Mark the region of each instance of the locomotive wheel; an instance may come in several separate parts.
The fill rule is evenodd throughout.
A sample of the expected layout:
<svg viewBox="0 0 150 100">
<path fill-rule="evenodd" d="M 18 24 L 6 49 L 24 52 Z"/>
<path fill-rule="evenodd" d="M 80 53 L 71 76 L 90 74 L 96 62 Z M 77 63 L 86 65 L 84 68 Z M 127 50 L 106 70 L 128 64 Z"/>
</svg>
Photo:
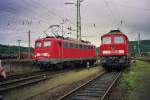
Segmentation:
<svg viewBox="0 0 150 100">
<path fill-rule="evenodd" d="M 49 66 L 47 65 L 40 64 L 40 69 L 42 70 L 46 70 L 44 71 L 49 70 L 50 70 Z"/>
<path fill-rule="evenodd" d="M 111 67 L 107 67 L 107 71 L 110 72 L 112 72 L 112 68 Z"/>
<path fill-rule="evenodd" d="M 89 66 L 93 66 L 95 62 L 96 61 L 90 61 L 89 64 Z"/>
<path fill-rule="evenodd" d="M 83 62 L 82 67 L 87 67 L 87 62 Z"/>
<path fill-rule="evenodd" d="M 82 65 L 82 63 L 77 63 L 78 68 L 84 67 Z"/>
<path fill-rule="evenodd" d="M 106 65 L 102 65 L 102 66 L 106 71 L 111 72 L 112 70 L 112 68 Z"/>
<path fill-rule="evenodd" d="M 55 70 L 59 70 L 63 69 L 63 63 L 58 63 L 60 64 L 56 64 Z"/>
<path fill-rule="evenodd" d="M 123 69 L 125 68 L 117 68 L 116 71 L 119 72 Z"/>
<path fill-rule="evenodd" d="M 72 62 L 69 67 L 72 69 L 73 69 L 77 66 L 75 66 L 76 64 Z"/>
</svg>

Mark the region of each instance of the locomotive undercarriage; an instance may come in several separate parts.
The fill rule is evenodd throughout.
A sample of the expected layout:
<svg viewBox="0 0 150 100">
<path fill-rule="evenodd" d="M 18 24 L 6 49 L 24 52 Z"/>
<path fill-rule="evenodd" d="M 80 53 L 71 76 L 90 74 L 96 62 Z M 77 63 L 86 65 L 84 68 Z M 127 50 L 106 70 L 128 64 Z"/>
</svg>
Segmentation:
<svg viewBox="0 0 150 100">
<path fill-rule="evenodd" d="M 60 59 L 55 60 L 57 59 L 54 60 L 39 60 L 34 62 L 39 66 L 40 66 L 41 69 L 48 70 L 52 70 L 50 69 L 55 70 L 57 70 L 65 68 L 72 68 L 85 67 L 89 67 L 93 65 L 95 65 L 93 64 L 97 61 L 96 60 L 95 58 L 89 59 L 91 58 L 87 59 L 76 59 L 72 60 L 74 59 L 67 60 L 63 59 L 64 60 Z"/>
<path fill-rule="evenodd" d="M 100 60 L 103 67 L 104 68 L 109 71 L 115 70 L 119 70 L 119 71 L 126 68 L 126 67 L 130 65 L 130 61 L 128 57 L 126 56 L 104 56 L 106 57 L 101 57 L 101 60 Z"/>
</svg>

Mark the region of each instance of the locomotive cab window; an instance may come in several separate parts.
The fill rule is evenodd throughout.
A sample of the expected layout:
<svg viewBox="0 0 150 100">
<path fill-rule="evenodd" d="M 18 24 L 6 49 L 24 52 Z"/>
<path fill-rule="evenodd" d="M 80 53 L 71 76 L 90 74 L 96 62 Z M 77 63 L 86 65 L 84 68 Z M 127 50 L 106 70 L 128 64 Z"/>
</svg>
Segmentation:
<svg viewBox="0 0 150 100">
<path fill-rule="evenodd" d="M 124 40 L 122 36 L 116 36 L 118 37 L 114 37 L 114 43 L 124 43 Z"/>
<path fill-rule="evenodd" d="M 103 38 L 102 39 L 102 44 L 111 44 L 111 39 L 112 41 L 111 37 L 105 37 Z"/>
<path fill-rule="evenodd" d="M 50 47 L 51 45 L 51 41 L 45 41 L 44 43 L 44 47 Z"/>
<path fill-rule="evenodd" d="M 41 47 L 41 42 L 39 41 L 38 40 L 35 44 L 35 48 Z"/>
</svg>

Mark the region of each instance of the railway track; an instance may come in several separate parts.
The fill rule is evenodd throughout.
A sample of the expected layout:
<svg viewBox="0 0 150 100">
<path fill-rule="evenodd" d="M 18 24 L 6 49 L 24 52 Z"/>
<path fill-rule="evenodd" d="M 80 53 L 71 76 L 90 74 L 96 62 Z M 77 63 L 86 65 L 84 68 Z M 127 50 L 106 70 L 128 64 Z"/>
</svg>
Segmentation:
<svg viewBox="0 0 150 100">
<path fill-rule="evenodd" d="M 9 80 L 5 82 L 0 83 L 0 93 L 3 93 L 13 89 L 16 88 L 24 86 L 35 83 L 45 80 L 52 77 L 52 73 L 44 73 L 46 74 L 42 74 L 30 76 L 17 79 L 11 80 Z"/>
<path fill-rule="evenodd" d="M 49 71 L 38 71 L 34 72 L 26 73 L 13 75 L 8 76 L 7 81 L 10 80 L 17 79 L 30 76 L 36 75 L 43 74 Z"/>
<path fill-rule="evenodd" d="M 3 94 L 10 90 L 11 90 L 21 87 L 27 86 L 31 84 L 38 83 L 38 82 L 53 78 L 53 77 L 57 77 L 55 76 L 62 74 L 66 72 L 70 71 L 72 70 L 61 70 L 63 71 L 59 71 L 53 72 L 55 71 L 51 72 L 53 71 L 43 73 L 43 72 L 38 73 L 40 74 L 36 73 L 35 75 L 35 72 L 32 76 L 30 73 L 31 76 L 28 75 L 26 76 L 23 75 L 23 77 L 17 77 L 15 80 L 13 76 L 13 79 L 7 80 L 9 81 L 0 82 L 0 94 Z"/>
<path fill-rule="evenodd" d="M 15 75 L 14 76 L 9 78 L 7 81 L 1 82 L 0 83 L 0 94 L 3 94 L 10 90 L 12 90 L 16 88 L 27 86 L 31 84 L 38 83 L 38 82 L 53 78 L 64 73 L 72 71 L 76 71 L 78 70 L 64 69 L 66 70 L 56 71 L 45 71 L 47 72 L 40 71 L 39 73 L 37 72 L 27 74 L 19 75 L 21 76 Z M 82 69 L 77 69 L 79 70 L 83 70 L 86 68 L 80 68 Z"/>
<path fill-rule="evenodd" d="M 97 77 L 93 80 L 90 81 L 79 87 L 75 89 L 69 93 L 59 98 L 58 100 L 106 100 L 106 98 L 107 98 L 110 91 L 115 84 L 119 78 L 121 74 L 121 72 L 117 73 L 118 72 L 112 72 L 110 73 L 105 73 L 102 75 Z"/>
</svg>

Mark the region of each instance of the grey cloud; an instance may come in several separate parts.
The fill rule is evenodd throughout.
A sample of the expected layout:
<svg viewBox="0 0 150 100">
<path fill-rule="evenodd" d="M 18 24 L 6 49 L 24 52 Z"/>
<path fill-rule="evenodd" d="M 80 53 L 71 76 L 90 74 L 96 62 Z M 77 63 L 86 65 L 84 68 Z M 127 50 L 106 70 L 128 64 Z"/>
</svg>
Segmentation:
<svg viewBox="0 0 150 100">
<path fill-rule="evenodd" d="M 75 29 L 76 29 L 76 6 L 74 5 L 66 5 L 63 3 L 68 2 L 76 2 L 76 0 L 21 0 L 0 0 L 0 43 L 9 43 L 16 44 L 16 40 L 19 38 L 22 39 L 22 45 L 28 46 L 27 45 L 27 31 L 30 30 L 33 32 L 32 35 L 32 45 L 34 44 L 34 40 L 41 36 L 45 36 L 41 32 L 46 29 L 49 25 L 55 24 L 59 24 L 61 23 L 63 18 L 66 18 L 70 20 L 63 25 L 66 29 L 69 25 L 70 26 Z M 144 39 L 150 39 L 150 33 L 149 35 L 150 29 L 150 9 L 149 4 L 150 6 L 150 1 L 148 0 L 107 0 L 108 4 L 106 4 L 106 0 L 84 0 L 81 5 L 82 29 L 82 35 L 93 35 L 96 37 L 83 37 L 83 39 L 85 39 L 89 40 L 96 45 L 99 46 L 100 42 L 100 36 L 105 33 L 109 32 L 109 30 L 115 28 L 113 27 L 118 27 L 117 23 L 119 23 L 120 28 L 123 32 L 129 36 L 130 40 L 135 40 L 136 37 L 137 39 L 137 33 L 141 32 L 141 38 Z M 23 21 L 28 21 L 26 20 L 32 21 L 32 25 L 22 25 Z M 75 38 L 76 32 L 72 32 L 72 33 L 71 37 Z M 113 17 L 111 13 L 111 10 L 117 20 L 117 22 L 116 21 Z M 122 25 L 120 25 L 120 20 L 124 21 Z M 66 33 L 69 30 L 65 29 L 64 29 Z M 11 42 L 10 40 L 14 41 L 15 42 Z M 92 25 L 95 24 L 95 26 Z"/>
</svg>

